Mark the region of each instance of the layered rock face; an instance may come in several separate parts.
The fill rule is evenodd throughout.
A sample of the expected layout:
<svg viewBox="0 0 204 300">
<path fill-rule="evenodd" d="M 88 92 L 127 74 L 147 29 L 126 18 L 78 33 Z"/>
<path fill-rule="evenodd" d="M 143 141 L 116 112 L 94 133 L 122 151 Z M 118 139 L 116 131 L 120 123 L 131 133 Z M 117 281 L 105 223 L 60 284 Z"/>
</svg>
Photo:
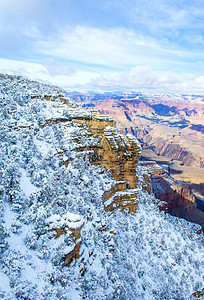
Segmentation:
<svg viewBox="0 0 204 300">
<path fill-rule="evenodd" d="M 72 94 L 74 98 L 86 109 L 95 108 L 102 114 L 106 114 L 114 117 L 117 122 L 117 126 L 122 134 L 126 135 L 128 133 L 135 135 L 142 145 L 142 157 L 146 160 L 166 161 L 171 167 L 171 175 L 177 180 L 183 181 L 189 184 L 194 194 L 196 195 L 199 209 L 203 210 L 204 190 L 204 184 L 203 180 L 204 176 L 204 135 L 203 131 L 204 113 L 204 101 L 202 96 L 146 95 L 123 94 L 102 94 Z"/>
<path fill-rule="evenodd" d="M 112 116 L 117 120 L 118 127 L 123 134 L 129 133 L 133 134 L 143 143 L 149 148 L 154 150 L 159 155 L 166 156 L 168 159 L 177 160 L 187 166 L 204 167 L 204 153 L 203 149 L 204 145 L 203 127 L 204 115 L 204 102 L 202 98 L 197 97 L 151 96 L 134 95 L 128 97 L 124 94 L 117 96 L 113 94 L 106 97 L 104 95 L 90 96 L 86 95 L 83 100 L 83 96 L 75 98 L 81 102 L 83 106 L 89 109 L 90 105 L 99 111 L 100 113 Z"/>
<path fill-rule="evenodd" d="M 150 194 L 152 192 L 158 200 L 157 204 L 160 210 L 170 214 L 174 216 L 177 216 L 186 220 L 192 222 L 202 225 L 204 224 L 204 213 L 198 209 L 198 205 L 195 197 L 191 191 L 191 189 L 189 185 L 183 182 L 176 180 L 169 175 L 169 165 L 164 165 L 160 166 L 154 161 L 140 161 L 139 166 L 143 171 L 143 179 L 142 188 Z"/>
<path fill-rule="evenodd" d="M 166 157 L 170 160 L 176 160 L 187 166 L 198 167 L 203 168 L 204 164 L 203 151 L 203 139 L 201 135 L 196 133 L 189 128 L 184 131 L 186 131 L 185 136 L 182 137 L 179 132 L 175 128 L 172 132 L 168 130 L 168 126 L 164 126 L 163 131 L 160 135 L 161 128 L 158 128 L 158 126 L 153 126 L 147 129 L 143 128 L 134 127 L 123 129 L 122 132 L 131 132 L 144 144 L 146 149 L 152 149 L 157 155 Z M 190 146 L 193 142 L 192 147 Z M 188 136 L 190 139 L 189 141 Z"/>
<path fill-rule="evenodd" d="M 157 199 L 162 201 L 159 205 L 160 209 L 166 212 L 173 213 L 177 208 L 177 212 L 179 216 L 179 209 L 182 211 L 186 209 L 192 210 L 196 208 L 196 202 L 195 198 L 191 192 L 188 184 L 183 183 L 176 180 L 169 176 L 167 169 L 166 173 L 164 169 L 153 161 L 141 161 L 140 166 L 147 168 L 148 172 L 150 176 L 151 186 L 152 191 Z"/>
<path fill-rule="evenodd" d="M 108 117 L 95 113 L 93 114 L 79 117 L 75 116 L 71 120 L 83 127 L 84 125 L 93 137 L 97 137 L 98 143 L 84 147 L 77 148 L 78 152 L 84 153 L 88 156 L 91 163 L 102 166 L 111 172 L 112 177 L 116 180 L 115 186 L 109 191 L 105 192 L 102 198 L 104 202 L 105 210 L 111 210 L 115 207 L 122 209 L 122 210 L 127 209 L 130 211 L 136 211 L 137 203 L 137 176 L 135 170 L 141 154 L 141 148 L 137 139 L 131 133 L 125 137 L 117 132 L 116 127 L 116 122 Z M 61 163 L 66 165 L 66 161 Z"/>
</svg>

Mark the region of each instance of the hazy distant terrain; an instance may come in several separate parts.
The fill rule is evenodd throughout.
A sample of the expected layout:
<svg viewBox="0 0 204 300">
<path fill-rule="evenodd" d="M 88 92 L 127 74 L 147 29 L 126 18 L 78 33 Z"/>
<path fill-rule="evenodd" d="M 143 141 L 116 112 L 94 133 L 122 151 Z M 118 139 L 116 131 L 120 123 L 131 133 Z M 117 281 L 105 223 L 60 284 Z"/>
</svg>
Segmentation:
<svg viewBox="0 0 204 300">
<path fill-rule="evenodd" d="M 184 181 L 190 183 L 195 194 L 200 198 L 204 199 L 204 109 L 204 97 L 200 96 L 181 96 L 159 95 L 144 96 L 141 94 L 113 94 L 109 93 L 101 94 L 86 94 L 72 93 L 71 96 L 84 107 L 88 109 L 97 109 L 100 113 L 111 115 L 117 120 L 118 128 L 124 133 L 130 132 L 137 136 L 139 140 L 143 145 L 143 150 L 142 154 L 144 158 L 165 162 L 170 165 L 171 170 L 171 174 L 175 179 Z"/>
</svg>

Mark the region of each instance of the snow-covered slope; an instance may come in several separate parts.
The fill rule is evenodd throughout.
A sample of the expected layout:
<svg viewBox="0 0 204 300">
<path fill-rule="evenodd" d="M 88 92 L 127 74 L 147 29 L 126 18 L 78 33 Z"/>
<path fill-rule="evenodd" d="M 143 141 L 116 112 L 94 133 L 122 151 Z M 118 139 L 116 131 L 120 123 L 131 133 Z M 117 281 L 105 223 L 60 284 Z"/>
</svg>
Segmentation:
<svg viewBox="0 0 204 300">
<path fill-rule="evenodd" d="M 75 122 L 75 118 L 90 119 L 90 112 L 85 112 L 66 96 L 65 92 L 57 88 L 30 81 L 17 77 L 0 75 L 0 99 L 1 113 L 0 134 L 1 146 L 0 157 L 1 161 L 0 180 L 0 256 L 0 298 L 5 299 L 155 299 L 191 299 L 193 293 L 203 288 L 203 236 L 197 233 L 197 226 L 159 211 L 154 197 L 142 189 L 144 167 L 137 167 L 137 188 L 128 191 L 136 191 L 138 204 L 136 212 L 132 212 L 127 209 L 118 209 L 104 210 L 103 194 L 118 184 L 109 171 L 101 165 L 91 163 L 89 152 L 101 142 L 101 136 L 92 133 L 84 122 Z M 109 118 L 106 122 L 113 122 Z M 123 144 L 129 146 L 125 140 Z M 107 129 L 110 135 L 111 130 Z"/>
</svg>

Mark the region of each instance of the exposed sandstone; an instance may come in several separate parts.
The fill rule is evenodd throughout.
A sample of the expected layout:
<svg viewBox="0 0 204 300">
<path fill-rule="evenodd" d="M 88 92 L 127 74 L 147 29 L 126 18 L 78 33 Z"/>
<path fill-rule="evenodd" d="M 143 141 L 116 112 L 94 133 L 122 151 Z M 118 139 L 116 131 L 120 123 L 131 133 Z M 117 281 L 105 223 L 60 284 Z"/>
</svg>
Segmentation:
<svg viewBox="0 0 204 300">
<path fill-rule="evenodd" d="M 140 146 L 136 138 L 131 135 L 127 135 L 126 139 L 116 131 L 115 121 L 105 118 L 97 118 L 95 115 L 94 119 L 74 119 L 73 121 L 81 124 L 85 123 L 91 133 L 99 137 L 101 142 L 93 147 L 77 149 L 80 151 L 90 151 L 89 156 L 91 163 L 97 164 L 104 167 L 111 172 L 111 174 L 118 183 L 109 191 L 105 192 L 103 198 L 104 204 L 111 197 L 113 202 L 105 206 L 105 210 L 111 210 L 115 208 L 126 209 L 135 212 L 137 204 L 137 195 L 136 191 L 138 182 L 137 176 L 135 171 L 141 152 Z"/>
<path fill-rule="evenodd" d="M 115 208 L 126 209 L 130 211 L 136 211 L 137 201 L 137 194 L 136 192 L 138 181 L 135 169 L 141 154 L 141 148 L 139 143 L 133 135 L 129 134 L 125 137 L 118 133 L 116 126 L 116 121 L 107 116 L 101 116 L 95 111 L 83 114 L 81 113 L 77 115 L 75 112 L 67 118 L 63 118 L 46 120 L 45 124 L 41 124 L 41 127 L 48 125 L 56 124 L 60 122 L 66 123 L 72 121 L 80 126 L 85 126 L 88 130 L 91 136 L 99 138 L 99 143 L 86 147 L 79 146 L 76 150 L 79 152 L 83 152 L 89 156 L 90 162 L 104 167 L 111 172 L 112 177 L 116 180 L 116 185 L 109 191 L 105 192 L 102 198 L 105 204 L 109 198 L 112 198 L 112 204 L 104 206 L 106 210 L 111 210 Z M 63 161 L 63 153 L 58 153 L 61 160 L 61 165 L 68 166 L 70 159 Z M 70 106 L 69 98 L 61 97 L 60 100 L 67 105 Z M 57 99 L 53 96 L 46 96 L 46 101 L 54 101 Z M 78 142 L 78 137 L 73 137 L 74 142 Z"/>
</svg>

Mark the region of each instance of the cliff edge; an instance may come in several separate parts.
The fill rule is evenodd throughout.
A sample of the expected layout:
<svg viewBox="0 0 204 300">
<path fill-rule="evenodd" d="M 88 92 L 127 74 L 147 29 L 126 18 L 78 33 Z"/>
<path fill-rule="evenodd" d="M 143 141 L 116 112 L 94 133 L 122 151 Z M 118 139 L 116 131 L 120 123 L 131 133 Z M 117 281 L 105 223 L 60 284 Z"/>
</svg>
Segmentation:
<svg viewBox="0 0 204 300">
<path fill-rule="evenodd" d="M 0 165 L 0 250 L 1 257 L 0 268 L 0 299 L 87 299 L 91 300 L 122 299 L 165 299 L 167 292 L 171 299 L 187 299 L 200 293 L 203 287 L 202 268 L 201 262 L 204 254 L 202 241 L 203 237 L 199 226 L 165 213 L 158 209 L 158 201 L 151 191 L 150 175 L 145 166 L 141 166 L 139 162 L 140 148 L 136 138 L 130 135 L 124 137 L 117 131 L 114 120 L 109 117 L 100 116 L 95 112 L 84 111 L 59 88 L 28 80 L 18 76 L 0 75 L 0 138 L 1 142 Z"/>
</svg>

